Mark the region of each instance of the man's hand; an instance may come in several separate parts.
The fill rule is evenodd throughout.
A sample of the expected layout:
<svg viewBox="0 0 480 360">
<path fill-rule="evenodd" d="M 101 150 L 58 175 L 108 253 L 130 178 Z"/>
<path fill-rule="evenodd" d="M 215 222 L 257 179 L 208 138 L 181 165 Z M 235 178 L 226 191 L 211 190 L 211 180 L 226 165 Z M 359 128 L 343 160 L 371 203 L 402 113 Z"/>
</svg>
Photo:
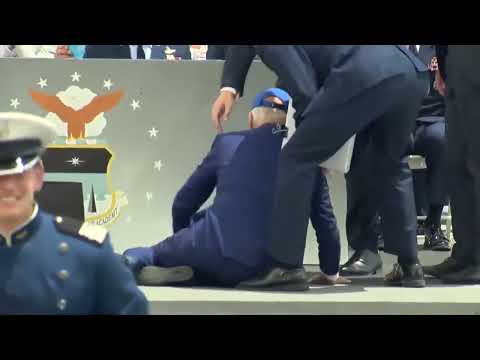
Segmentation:
<svg viewBox="0 0 480 360">
<path fill-rule="evenodd" d="M 56 58 L 72 58 L 73 56 L 68 47 L 68 45 L 58 45 L 56 50 L 55 57 Z"/>
<path fill-rule="evenodd" d="M 226 91 L 222 91 L 214 103 L 212 107 L 211 114 L 212 121 L 214 126 L 219 132 L 223 132 L 223 124 L 229 117 L 232 111 L 236 101 L 236 97 L 233 93 Z"/>
<path fill-rule="evenodd" d="M 447 95 L 446 94 L 446 86 L 445 82 L 440 73 L 440 71 L 436 71 L 434 84 L 434 88 L 443 96 Z"/>
</svg>

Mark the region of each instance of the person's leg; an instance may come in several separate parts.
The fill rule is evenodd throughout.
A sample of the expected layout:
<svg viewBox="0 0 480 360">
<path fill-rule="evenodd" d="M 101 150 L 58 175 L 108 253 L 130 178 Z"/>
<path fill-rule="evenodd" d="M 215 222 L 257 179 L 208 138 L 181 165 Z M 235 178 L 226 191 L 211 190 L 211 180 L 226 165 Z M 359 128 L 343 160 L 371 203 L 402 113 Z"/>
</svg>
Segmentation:
<svg viewBox="0 0 480 360">
<path fill-rule="evenodd" d="M 480 111 L 478 105 L 480 101 L 480 74 L 478 70 L 478 62 L 480 58 L 480 47 L 476 45 L 465 46 L 459 45 L 450 45 L 447 61 L 448 82 L 447 118 L 447 130 L 449 175 L 449 191 L 451 199 L 452 220 L 454 235 L 456 243 L 452 251 L 453 265 L 448 268 L 444 263 L 434 267 L 434 276 L 442 277 L 443 281 L 449 283 L 480 283 L 480 226 L 478 221 L 480 214 L 480 145 L 478 139 Z"/>
<path fill-rule="evenodd" d="M 375 274 L 382 266 L 382 261 L 378 251 L 378 235 L 375 230 L 376 205 L 372 198 L 372 193 L 377 190 L 372 186 L 369 175 L 372 170 L 369 155 L 368 147 L 371 146 L 370 127 L 368 127 L 357 135 L 357 139 L 355 146 L 350 172 L 346 174 L 347 202 L 347 213 L 346 222 L 347 238 L 350 246 L 354 252 L 346 263 L 341 266 L 340 274 L 344 276 L 365 276 Z"/>
<path fill-rule="evenodd" d="M 463 138 L 465 150 L 464 164 L 465 168 L 464 172 L 468 174 L 468 179 L 470 187 L 464 190 L 471 196 L 467 199 L 460 196 L 461 184 L 453 175 L 454 182 L 450 184 L 452 193 L 452 211 L 454 230 L 454 236 L 457 243 L 454 249 L 453 255 L 456 259 L 460 258 L 460 262 L 469 262 L 464 271 L 442 277 L 444 281 L 450 283 L 480 283 L 480 226 L 478 220 L 480 216 L 480 145 L 478 139 L 480 128 L 480 110 L 478 105 L 480 101 L 480 75 L 477 67 L 471 67 L 468 73 L 459 68 L 453 79 L 453 101 L 458 111 L 458 117 L 448 118 L 447 135 L 452 125 L 450 120 L 455 120 L 463 129 Z M 477 62 L 480 57 L 480 49 L 477 45 L 467 51 L 470 57 L 464 61 Z M 459 232 L 461 223 L 471 225 L 470 229 Z M 461 258 L 462 251 L 468 251 L 469 257 Z M 460 55 L 453 51 L 452 56 Z M 454 195 L 456 199 L 454 207 L 453 200 Z M 452 68 L 457 64 L 453 61 Z M 467 49 L 467 47 L 456 46 Z M 467 214 L 467 209 L 471 211 Z"/>
<path fill-rule="evenodd" d="M 129 267 L 134 273 L 138 273 L 143 267 L 154 265 L 154 253 L 152 247 L 137 247 L 135 248 L 130 248 L 125 251 L 122 256 L 124 257 L 125 261 Z"/>
<path fill-rule="evenodd" d="M 376 191 L 384 196 L 378 201 L 378 208 L 381 218 L 386 252 L 398 255 L 400 263 L 417 263 L 416 220 L 416 214 L 412 175 L 408 163 L 408 158 L 403 155 L 408 144 L 410 132 L 413 130 L 416 112 L 415 102 L 412 104 L 402 104 L 381 119 L 376 122 L 373 137 L 374 146 L 372 146 L 371 157 L 374 169 L 371 174 L 371 183 L 375 185 Z"/>
<path fill-rule="evenodd" d="M 197 237 L 194 239 L 197 234 L 202 232 L 201 229 L 204 220 L 202 219 L 197 222 L 152 247 L 154 254 L 154 266 L 164 268 L 174 268 L 184 266 L 189 266 L 193 268 L 194 274 L 195 285 L 204 285 L 228 287 L 234 286 L 238 283 L 255 275 L 258 270 L 248 267 L 233 260 L 224 257 L 219 248 L 212 248 L 211 243 L 210 246 L 205 246 L 203 241 Z"/>
<path fill-rule="evenodd" d="M 218 274 L 223 264 L 218 250 L 203 246 L 198 236 L 202 231 L 204 221 L 203 216 L 188 227 L 181 230 L 164 240 L 150 247 L 143 247 L 128 249 L 122 254 L 126 263 L 135 274 L 139 284 L 149 286 L 174 285 L 214 285 L 219 283 Z M 228 269 L 224 269 L 225 278 L 229 275 Z"/>
<path fill-rule="evenodd" d="M 316 234 L 318 246 L 318 252 L 320 263 L 320 268 L 325 275 L 332 276 L 338 276 L 340 257 L 340 236 L 336 220 L 331 203 L 327 180 L 320 167 L 318 167 L 312 197 L 312 205 L 310 219 Z"/>
<path fill-rule="evenodd" d="M 475 232 L 475 224 L 476 220 L 472 215 L 475 209 L 474 202 L 474 183 L 473 178 L 467 166 L 467 152 L 466 131 L 462 119 L 462 112 L 456 99 L 452 99 L 452 90 L 446 100 L 446 110 L 447 164 L 447 187 L 450 200 L 450 204 L 452 216 L 452 227 L 455 243 L 453 247 L 451 256 L 441 263 L 436 265 L 424 267 L 424 272 L 429 275 L 436 277 L 444 277 L 462 270 L 471 265 L 471 248 L 470 246 L 471 238 Z M 449 74 L 449 84 L 454 83 L 454 74 Z"/>
<path fill-rule="evenodd" d="M 447 96 L 446 103 L 447 107 L 446 118 L 447 154 L 447 163 L 448 173 L 447 177 L 451 206 L 453 231 L 455 242 L 452 253 L 452 257 L 460 264 L 469 264 L 472 250 L 471 245 L 471 238 L 475 236 L 476 223 L 479 221 L 475 216 L 475 185 L 474 178 L 468 164 L 469 145 L 468 142 L 468 130 L 464 122 L 465 111 L 459 97 L 452 98 Z M 456 75 L 453 73 L 449 75 L 449 82 L 456 85 L 459 81 L 455 81 Z M 457 88 L 462 86 L 460 83 L 451 93 L 456 91 Z"/>
<path fill-rule="evenodd" d="M 428 204 L 427 191 L 428 193 L 427 184 L 427 178 L 426 169 L 413 169 L 412 172 L 414 187 L 415 203 L 417 212 L 417 216 L 428 216 Z M 407 154 L 412 155 L 421 155 L 414 150 L 416 141 L 418 135 L 424 132 L 425 127 L 429 125 L 424 123 L 420 124 L 417 121 L 417 126 L 415 131 L 412 135 L 412 142 Z M 423 234 L 424 220 L 419 220 L 418 225 L 417 234 Z"/>
<path fill-rule="evenodd" d="M 428 207 L 427 188 L 427 178 L 426 169 L 412 169 L 413 182 L 414 186 L 415 205 L 417 212 L 417 235 L 425 235 L 425 220 L 428 214 L 429 206 Z M 418 219 L 418 217 L 423 217 L 425 218 Z"/>
<path fill-rule="evenodd" d="M 277 178 L 274 204 L 272 216 L 272 230 L 270 240 L 267 246 L 267 253 L 280 263 L 295 267 L 302 267 L 308 221 L 311 211 L 311 198 L 318 164 L 332 156 L 353 134 L 357 133 L 381 116 L 385 112 L 397 101 L 397 94 L 402 92 L 405 87 L 406 80 L 399 76 L 385 81 L 374 88 L 368 90 L 344 104 L 336 104 L 336 95 L 321 90 L 316 99 L 305 113 L 304 120 L 282 151 Z"/>
<path fill-rule="evenodd" d="M 140 247 L 127 249 L 123 254 L 122 258 L 125 263 L 133 273 L 138 284 L 144 286 L 180 285 L 190 285 L 193 277 L 193 269 L 188 264 L 188 262 L 183 262 L 167 267 L 158 267 L 160 266 L 156 260 L 156 249 L 157 245 L 150 247 Z M 169 243 L 171 238 L 168 238 L 160 243 Z"/>
<path fill-rule="evenodd" d="M 372 145 L 370 157 L 373 165 L 371 180 L 381 197 L 378 202 L 379 213 L 381 217 L 385 246 L 385 251 L 397 255 L 399 266 L 394 267 L 394 271 L 386 276 L 387 284 L 417 287 L 425 286 L 422 269 L 417 256 L 417 224 L 412 175 L 408 163 L 407 150 L 410 140 L 410 136 L 414 129 L 416 116 L 425 92 L 427 78 L 420 75 L 418 81 L 412 81 L 409 88 L 405 90 L 404 95 L 397 105 L 393 107 L 379 119 L 375 122 L 372 128 Z"/>
<path fill-rule="evenodd" d="M 442 120 L 437 122 L 423 125 L 419 127 L 415 135 L 414 148 L 413 152 L 425 157 L 427 165 L 426 174 L 426 188 L 428 203 L 428 214 L 425 223 L 425 243 L 424 247 L 428 249 L 442 251 L 449 251 L 450 247 L 449 242 L 441 230 L 441 218 L 444 205 L 447 201 L 446 180 L 447 175 L 445 124 Z"/>
<path fill-rule="evenodd" d="M 371 144 L 371 139 L 369 127 L 357 135 L 350 170 L 346 175 L 347 203 L 347 214 L 346 219 L 347 239 L 350 247 L 358 254 L 362 253 L 366 249 L 374 253 L 378 253 L 376 237 L 374 231 L 373 222 L 376 211 L 375 206 L 370 200 L 373 191 L 375 191 L 370 181 L 371 165 L 368 148 Z"/>
</svg>

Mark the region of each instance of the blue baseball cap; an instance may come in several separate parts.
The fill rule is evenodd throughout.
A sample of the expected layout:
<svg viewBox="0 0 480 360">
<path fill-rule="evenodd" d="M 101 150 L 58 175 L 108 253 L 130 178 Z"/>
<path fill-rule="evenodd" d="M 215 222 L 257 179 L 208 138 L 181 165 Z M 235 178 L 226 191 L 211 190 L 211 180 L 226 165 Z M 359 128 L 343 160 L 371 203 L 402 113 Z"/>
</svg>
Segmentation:
<svg viewBox="0 0 480 360">
<path fill-rule="evenodd" d="M 289 103 L 292 100 L 288 93 L 283 90 L 279 88 L 270 88 L 257 94 L 252 104 L 251 110 L 257 107 L 261 107 L 274 108 L 282 110 L 286 112 L 288 111 Z M 280 99 L 284 104 L 278 104 L 271 101 L 267 100 L 268 97 L 276 97 Z"/>
</svg>

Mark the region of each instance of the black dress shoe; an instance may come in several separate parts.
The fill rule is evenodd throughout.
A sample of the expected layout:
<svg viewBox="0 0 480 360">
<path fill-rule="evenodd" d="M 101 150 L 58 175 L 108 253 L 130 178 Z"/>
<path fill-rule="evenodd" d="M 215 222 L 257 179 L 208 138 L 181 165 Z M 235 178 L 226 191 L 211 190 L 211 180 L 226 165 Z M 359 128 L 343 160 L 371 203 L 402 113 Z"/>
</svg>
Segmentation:
<svg viewBox="0 0 480 360">
<path fill-rule="evenodd" d="M 371 251 L 371 250 L 366 249 L 364 250 L 356 251 L 350 259 L 345 264 L 341 266 L 340 271 L 340 275 L 345 276 L 365 276 L 375 274 L 382 266 L 382 261 L 380 255 Z"/>
<path fill-rule="evenodd" d="M 426 286 L 426 283 L 421 265 L 417 263 L 415 264 L 403 264 L 401 265 L 397 263 L 394 266 L 392 271 L 385 276 L 385 281 L 387 285 L 393 286 L 397 286 L 417 288 L 421 288 Z"/>
<path fill-rule="evenodd" d="M 442 277 L 442 281 L 446 284 L 480 284 L 480 265 L 475 265 L 473 266 L 469 266 L 460 271 L 453 273 L 448 274 Z"/>
<path fill-rule="evenodd" d="M 186 286 L 192 282 L 194 274 L 194 272 L 192 268 L 188 266 L 182 266 L 167 268 L 152 266 L 145 266 L 138 274 L 136 278 L 138 285 L 143 286 Z"/>
<path fill-rule="evenodd" d="M 429 227 L 425 229 L 425 237 L 424 248 L 425 250 L 440 251 L 451 251 L 450 242 L 440 228 Z"/>
<path fill-rule="evenodd" d="M 449 257 L 441 263 L 437 265 L 431 266 L 426 266 L 422 268 L 425 274 L 429 275 L 434 277 L 441 278 L 449 274 L 455 273 L 462 270 L 467 266 L 458 262 L 452 257 Z"/>
<path fill-rule="evenodd" d="M 246 290 L 280 291 L 307 291 L 309 288 L 309 277 L 303 268 L 290 269 L 286 269 L 278 267 L 269 269 L 258 276 L 252 279 L 241 282 L 236 287 L 237 289 Z"/>
</svg>

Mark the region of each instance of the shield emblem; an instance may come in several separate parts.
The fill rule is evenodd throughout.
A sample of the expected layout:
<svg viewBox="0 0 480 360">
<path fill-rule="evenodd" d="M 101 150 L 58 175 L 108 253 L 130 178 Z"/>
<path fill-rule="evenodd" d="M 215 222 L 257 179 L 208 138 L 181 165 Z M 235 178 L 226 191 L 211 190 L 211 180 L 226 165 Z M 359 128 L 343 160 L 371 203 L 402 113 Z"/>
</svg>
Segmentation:
<svg viewBox="0 0 480 360">
<path fill-rule="evenodd" d="M 55 215 L 64 215 L 107 227 L 113 223 L 118 217 L 122 206 L 127 204 L 126 197 L 123 192 L 114 190 L 111 183 L 110 172 L 112 161 L 114 157 L 113 153 L 100 137 L 107 123 L 104 114 L 114 108 L 120 101 L 124 94 L 122 90 L 100 94 L 96 94 L 88 88 L 81 88 L 77 86 L 70 86 L 65 90 L 53 95 L 40 91 L 30 90 L 29 93 L 33 101 L 48 112 L 46 120 L 52 122 L 57 129 L 58 139 L 57 144 L 50 146 L 44 155 L 43 160 L 46 173 L 44 189 L 37 195 L 37 200 L 43 209 Z"/>
<path fill-rule="evenodd" d="M 120 207 L 126 204 L 126 198 L 124 193 L 113 190 L 109 171 L 114 157 L 112 151 L 105 145 L 53 145 L 48 148 L 43 158 L 46 173 L 47 193 L 43 193 L 40 200 L 44 209 L 55 214 L 67 215 L 76 217 L 91 223 L 106 226 L 110 225 L 118 218 Z"/>
</svg>

